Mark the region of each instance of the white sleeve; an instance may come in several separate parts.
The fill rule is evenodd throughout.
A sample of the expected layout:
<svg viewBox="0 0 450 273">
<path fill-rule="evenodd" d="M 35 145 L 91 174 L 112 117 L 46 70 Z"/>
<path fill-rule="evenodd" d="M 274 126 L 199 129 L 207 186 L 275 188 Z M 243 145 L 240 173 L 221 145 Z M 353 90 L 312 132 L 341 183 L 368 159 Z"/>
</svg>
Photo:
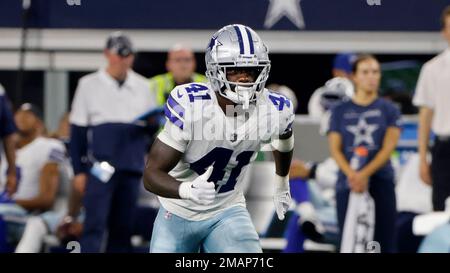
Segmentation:
<svg viewBox="0 0 450 273">
<path fill-rule="evenodd" d="M 52 140 L 49 145 L 48 155 L 47 160 L 48 163 L 55 163 L 59 164 L 63 162 L 65 160 L 66 156 L 66 150 L 64 146 L 60 141 L 56 140 Z"/>
<path fill-rule="evenodd" d="M 426 106 L 432 108 L 434 107 L 433 94 L 432 77 L 431 79 L 430 67 L 428 63 L 423 66 L 423 67 L 419 76 L 415 93 L 413 100 L 413 104 L 416 106 Z"/>
<path fill-rule="evenodd" d="M 282 135 L 286 133 L 292 129 L 292 127 L 295 117 L 295 115 L 293 111 L 293 106 L 291 101 L 289 99 L 289 103 L 280 112 L 280 120 L 279 135 Z M 287 97 L 286 100 L 288 100 Z"/>
<path fill-rule="evenodd" d="M 175 88 L 170 94 L 165 105 L 165 109 L 166 122 L 163 130 L 159 133 L 158 138 L 162 142 L 179 151 L 184 152 L 189 142 L 192 138 L 192 132 L 190 119 L 192 105 L 189 100 L 185 90 L 182 88 Z"/>
<path fill-rule="evenodd" d="M 174 125 L 169 121 L 167 121 L 165 125 L 163 130 L 158 134 L 157 138 L 164 143 L 169 146 L 181 152 L 184 152 L 189 142 L 189 140 L 183 137 L 184 133 L 180 128 Z"/>
<path fill-rule="evenodd" d="M 90 122 L 89 118 L 88 105 L 88 98 L 89 90 L 87 90 L 86 85 L 82 79 L 81 79 L 78 84 L 72 104 L 71 111 L 69 119 L 71 124 L 84 127 L 88 126 Z"/>
<path fill-rule="evenodd" d="M 319 87 L 321 88 L 316 89 L 310 98 L 308 104 L 308 115 L 313 118 L 321 118 L 324 112 L 322 107 L 320 104 L 320 99 L 322 95 L 323 91 L 323 87 Z"/>
</svg>

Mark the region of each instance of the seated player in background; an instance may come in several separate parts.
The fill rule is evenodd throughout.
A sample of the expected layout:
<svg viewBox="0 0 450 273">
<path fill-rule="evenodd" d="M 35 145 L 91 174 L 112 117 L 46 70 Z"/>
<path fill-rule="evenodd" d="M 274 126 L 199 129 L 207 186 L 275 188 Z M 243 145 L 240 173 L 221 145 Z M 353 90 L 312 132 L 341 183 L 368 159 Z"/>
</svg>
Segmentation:
<svg viewBox="0 0 450 273">
<path fill-rule="evenodd" d="M 145 188 L 159 196 L 161 207 L 154 225 L 150 248 L 150 252 L 254 252 L 262 252 L 258 236 L 245 205 L 245 200 L 240 183 L 249 163 L 254 160 L 262 142 L 272 141 L 276 170 L 274 185 L 274 202 L 279 219 L 283 220 L 290 203 L 289 182 L 289 168 L 292 156 L 294 139 L 291 127 L 294 117 L 291 102 L 282 95 L 271 93 L 263 87 L 269 75 L 270 63 L 267 48 L 257 34 L 251 28 L 241 25 L 227 25 L 212 36 L 206 51 L 206 58 L 208 84 L 195 83 L 176 87 L 171 93 L 166 104 L 166 116 L 168 120 L 163 130 L 158 136 L 149 153 L 144 178 Z"/>
<path fill-rule="evenodd" d="M 59 186 L 60 172 L 60 164 L 64 161 L 65 151 L 63 144 L 56 140 L 41 136 L 44 129 L 41 112 L 36 106 L 26 103 L 21 106 L 15 113 L 15 120 L 18 130 L 18 138 L 16 154 L 16 165 L 19 175 L 17 192 L 9 198 L 4 196 L 0 202 L 0 215 L 6 223 L 6 234 L 0 234 L 0 236 L 7 236 L 8 240 L 8 246 L 11 247 L 20 239 L 23 229 L 23 224 L 27 216 L 32 214 L 41 213 L 52 208 L 56 199 Z M 6 166 L 2 165 L 2 176 L 6 173 Z"/>
<path fill-rule="evenodd" d="M 55 205 L 53 209 L 42 214 L 33 216 L 27 219 L 24 233 L 16 249 L 16 253 L 37 253 L 43 250 L 45 236 L 54 234 L 59 241 L 59 248 L 49 249 L 52 251 L 67 251 L 68 241 L 79 241 L 83 228 L 84 212 L 82 206 L 82 199 L 85 189 L 85 184 L 78 184 L 76 180 L 72 180 L 73 176 L 73 171 L 68 156 L 60 168 L 65 168 L 66 175 L 62 181 L 65 189 L 58 191 L 58 205 Z M 152 225 L 157 213 L 159 204 L 153 194 L 145 190 L 141 184 L 141 187 L 134 226 L 134 234 L 140 235 L 145 242 L 150 241 L 151 231 L 147 228 Z M 70 132 L 69 113 L 65 113 L 60 120 L 57 130 L 51 134 L 51 137 L 63 141 L 68 148 L 70 137 Z"/>
<path fill-rule="evenodd" d="M 60 223 L 68 213 L 68 199 L 70 199 L 70 203 L 81 202 L 82 193 L 78 194 L 76 189 L 72 189 L 69 198 L 70 185 L 73 178 L 73 172 L 68 153 L 68 144 L 70 136 L 70 126 L 68 118 L 69 114 L 65 113 L 60 120 L 57 130 L 49 135 L 52 138 L 58 140 L 65 144 L 64 159 L 59 165 L 60 174 L 59 185 L 55 203 L 52 207 L 52 209 L 40 214 L 34 215 L 27 218 L 23 234 L 15 250 L 16 253 L 37 253 L 43 250 L 44 239 L 46 235 L 55 234 Z M 69 215 L 75 214 L 70 212 L 74 210 L 73 205 L 69 206 Z M 65 218 L 66 222 L 70 220 L 69 218 Z M 80 205 L 78 205 L 78 211 Z"/>
</svg>

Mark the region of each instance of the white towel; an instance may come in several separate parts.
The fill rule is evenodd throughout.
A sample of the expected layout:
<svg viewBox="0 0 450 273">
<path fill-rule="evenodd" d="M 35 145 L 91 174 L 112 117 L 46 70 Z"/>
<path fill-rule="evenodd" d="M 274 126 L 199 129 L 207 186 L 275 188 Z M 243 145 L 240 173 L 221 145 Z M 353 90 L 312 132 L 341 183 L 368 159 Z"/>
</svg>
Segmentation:
<svg viewBox="0 0 450 273">
<path fill-rule="evenodd" d="M 341 253 L 364 253 L 368 252 L 369 243 L 373 241 L 375 222 L 375 205 L 373 199 L 367 191 L 363 193 L 350 192 L 346 214 L 343 233 L 341 243 Z"/>
</svg>

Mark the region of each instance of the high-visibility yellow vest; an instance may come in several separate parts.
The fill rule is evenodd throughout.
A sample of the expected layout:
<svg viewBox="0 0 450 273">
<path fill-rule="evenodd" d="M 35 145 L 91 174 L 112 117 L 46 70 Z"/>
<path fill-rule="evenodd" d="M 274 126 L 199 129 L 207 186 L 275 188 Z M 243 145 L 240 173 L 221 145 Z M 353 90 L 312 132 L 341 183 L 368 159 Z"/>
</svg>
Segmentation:
<svg viewBox="0 0 450 273">
<path fill-rule="evenodd" d="M 149 79 L 150 83 L 150 88 L 152 92 L 156 92 L 156 97 L 158 105 L 161 106 L 165 103 L 169 94 L 175 86 L 175 82 L 174 81 L 173 76 L 170 72 L 163 74 L 157 75 Z M 207 78 L 203 75 L 196 73 L 194 73 L 192 77 L 192 82 L 207 82 Z"/>
</svg>

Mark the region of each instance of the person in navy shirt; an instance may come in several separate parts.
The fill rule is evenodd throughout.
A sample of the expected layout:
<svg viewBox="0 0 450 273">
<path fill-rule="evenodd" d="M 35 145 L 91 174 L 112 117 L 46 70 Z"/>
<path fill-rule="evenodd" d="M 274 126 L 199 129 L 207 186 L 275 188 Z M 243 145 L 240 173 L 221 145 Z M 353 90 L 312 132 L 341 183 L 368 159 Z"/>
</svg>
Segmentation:
<svg viewBox="0 0 450 273">
<path fill-rule="evenodd" d="M 340 169 L 336 186 L 336 194 L 338 221 L 342 234 L 350 191 L 361 193 L 368 190 L 375 203 L 375 225 L 374 240 L 379 243 L 382 252 L 395 252 L 395 236 L 396 201 L 394 187 L 394 172 L 390 162 L 390 157 L 396 146 L 400 135 L 399 123 L 400 115 L 398 108 L 388 101 L 378 97 L 378 90 L 381 77 L 380 64 L 373 55 L 361 55 L 353 63 L 352 80 L 355 86 L 355 94 L 353 98 L 336 106 L 332 111 L 328 133 L 328 138 L 331 154 L 337 163 Z M 368 151 L 368 159 L 365 165 L 359 170 L 354 170 L 349 166 L 355 147 L 365 146 Z"/>
</svg>

